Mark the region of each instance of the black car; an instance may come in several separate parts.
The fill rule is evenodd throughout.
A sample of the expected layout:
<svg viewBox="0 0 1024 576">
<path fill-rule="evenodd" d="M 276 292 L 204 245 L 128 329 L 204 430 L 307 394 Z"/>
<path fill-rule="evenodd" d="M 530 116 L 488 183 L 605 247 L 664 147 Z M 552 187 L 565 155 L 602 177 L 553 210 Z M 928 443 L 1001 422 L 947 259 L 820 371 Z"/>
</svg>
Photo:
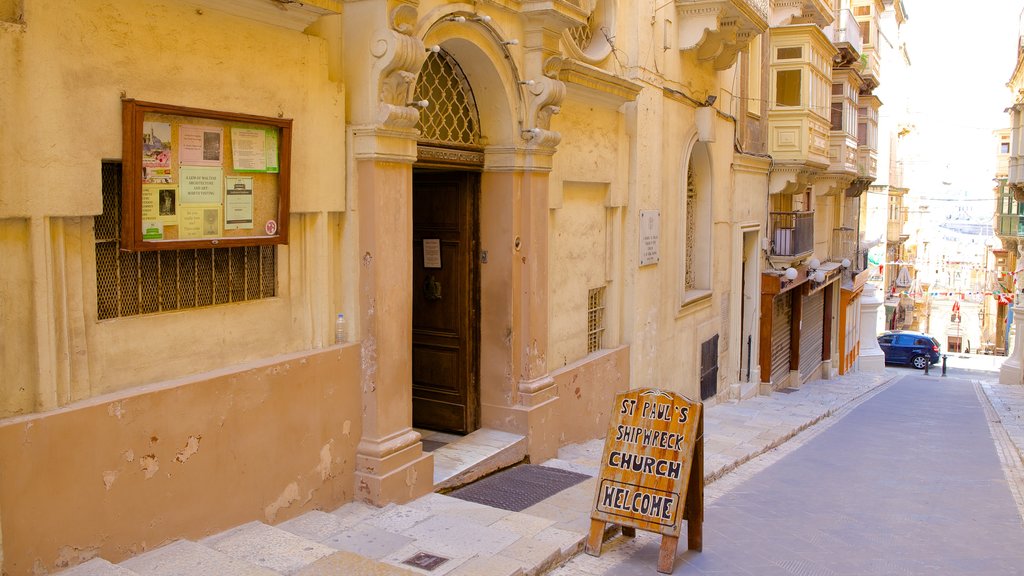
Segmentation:
<svg viewBox="0 0 1024 576">
<path fill-rule="evenodd" d="M 923 369 L 929 364 L 934 364 L 938 362 L 940 357 L 940 345 L 937 339 L 925 333 L 912 331 L 900 330 L 885 332 L 878 336 L 878 343 L 884 354 L 886 363 L 905 364 L 918 369 Z"/>
</svg>

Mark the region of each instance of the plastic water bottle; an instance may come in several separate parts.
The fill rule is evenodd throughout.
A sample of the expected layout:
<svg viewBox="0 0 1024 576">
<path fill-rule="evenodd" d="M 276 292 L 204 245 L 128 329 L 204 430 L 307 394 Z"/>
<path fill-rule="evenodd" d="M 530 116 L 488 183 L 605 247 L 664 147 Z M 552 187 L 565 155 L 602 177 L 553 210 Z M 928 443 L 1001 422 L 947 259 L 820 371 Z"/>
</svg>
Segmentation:
<svg viewBox="0 0 1024 576">
<path fill-rule="evenodd" d="M 346 324 L 343 312 L 337 315 L 335 330 L 335 340 L 336 344 L 346 343 Z"/>
</svg>

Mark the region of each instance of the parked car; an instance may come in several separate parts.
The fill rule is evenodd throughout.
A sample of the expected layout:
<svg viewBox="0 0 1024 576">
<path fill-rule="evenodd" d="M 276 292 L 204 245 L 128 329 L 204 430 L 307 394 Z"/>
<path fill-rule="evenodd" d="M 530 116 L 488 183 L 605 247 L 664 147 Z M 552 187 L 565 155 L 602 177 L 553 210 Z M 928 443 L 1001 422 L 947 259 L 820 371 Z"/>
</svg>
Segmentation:
<svg viewBox="0 0 1024 576">
<path fill-rule="evenodd" d="M 918 369 L 923 369 L 929 364 L 936 364 L 940 358 L 940 344 L 938 340 L 928 334 L 914 331 L 899 330 L 884 332 L 878 336 L 878 343 L 884 354 L 886 363 L 901 364 L 906 364 Z"/>
</svg>

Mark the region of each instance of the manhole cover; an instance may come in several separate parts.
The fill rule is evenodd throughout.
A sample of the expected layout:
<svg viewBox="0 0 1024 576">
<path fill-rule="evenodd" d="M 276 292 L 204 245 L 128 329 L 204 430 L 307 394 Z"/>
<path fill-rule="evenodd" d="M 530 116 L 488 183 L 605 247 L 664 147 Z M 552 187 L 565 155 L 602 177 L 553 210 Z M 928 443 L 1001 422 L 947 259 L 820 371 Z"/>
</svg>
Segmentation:
<svg viewBox="0 0 1024 576">
<path fill-rule="evenodd" d="M 588 475 L 544 466 L 524 464 L 495 474 L 450 493 L 450 496 L 510 511 L 521 511 L 565 489 L 575 485 L 590 477 Z"/>
<path fill-rule="evenodd" d="M 423 552 L 419 552 L 402 563 L 404 564 L 429 571 L 433 570 L 440 566 L 450 559 Z"/>
</svg>

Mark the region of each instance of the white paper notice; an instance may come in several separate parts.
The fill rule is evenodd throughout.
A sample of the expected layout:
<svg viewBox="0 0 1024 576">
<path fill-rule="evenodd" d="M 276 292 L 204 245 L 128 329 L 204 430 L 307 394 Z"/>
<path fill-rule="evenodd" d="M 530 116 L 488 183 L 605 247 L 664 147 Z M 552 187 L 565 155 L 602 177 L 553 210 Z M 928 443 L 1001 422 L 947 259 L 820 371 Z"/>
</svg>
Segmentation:
<svg viewBox="0 0 1024 576">
<path fill-rule="evenodd" d="M 441 258 L 440 239 L 423 239 L 423 252 L 424 268 L 442 268 Z"/>
<path fill-rule="evenodd" d="M 223 169 L 219 168 L 193 167 L 182 166 L 179 172 L 180 181 L 179 192 L 179 204 L 221 204 L 223 197 Z"/>
<path fill-rule="evenodd" d="M 266 131 L 261 129 L 231 128 L 233 168 L 237 171 L 248 171 L 265 172 L 267 167 Z"/>
<path fill-rule="evenodd" d="M 237 229 L 253 229 L 253 177 L 227 177 L 226 182 L 224 206 L 224 214 L 225 220 L 224 229 L 228 230 Z"/>
</svg>

